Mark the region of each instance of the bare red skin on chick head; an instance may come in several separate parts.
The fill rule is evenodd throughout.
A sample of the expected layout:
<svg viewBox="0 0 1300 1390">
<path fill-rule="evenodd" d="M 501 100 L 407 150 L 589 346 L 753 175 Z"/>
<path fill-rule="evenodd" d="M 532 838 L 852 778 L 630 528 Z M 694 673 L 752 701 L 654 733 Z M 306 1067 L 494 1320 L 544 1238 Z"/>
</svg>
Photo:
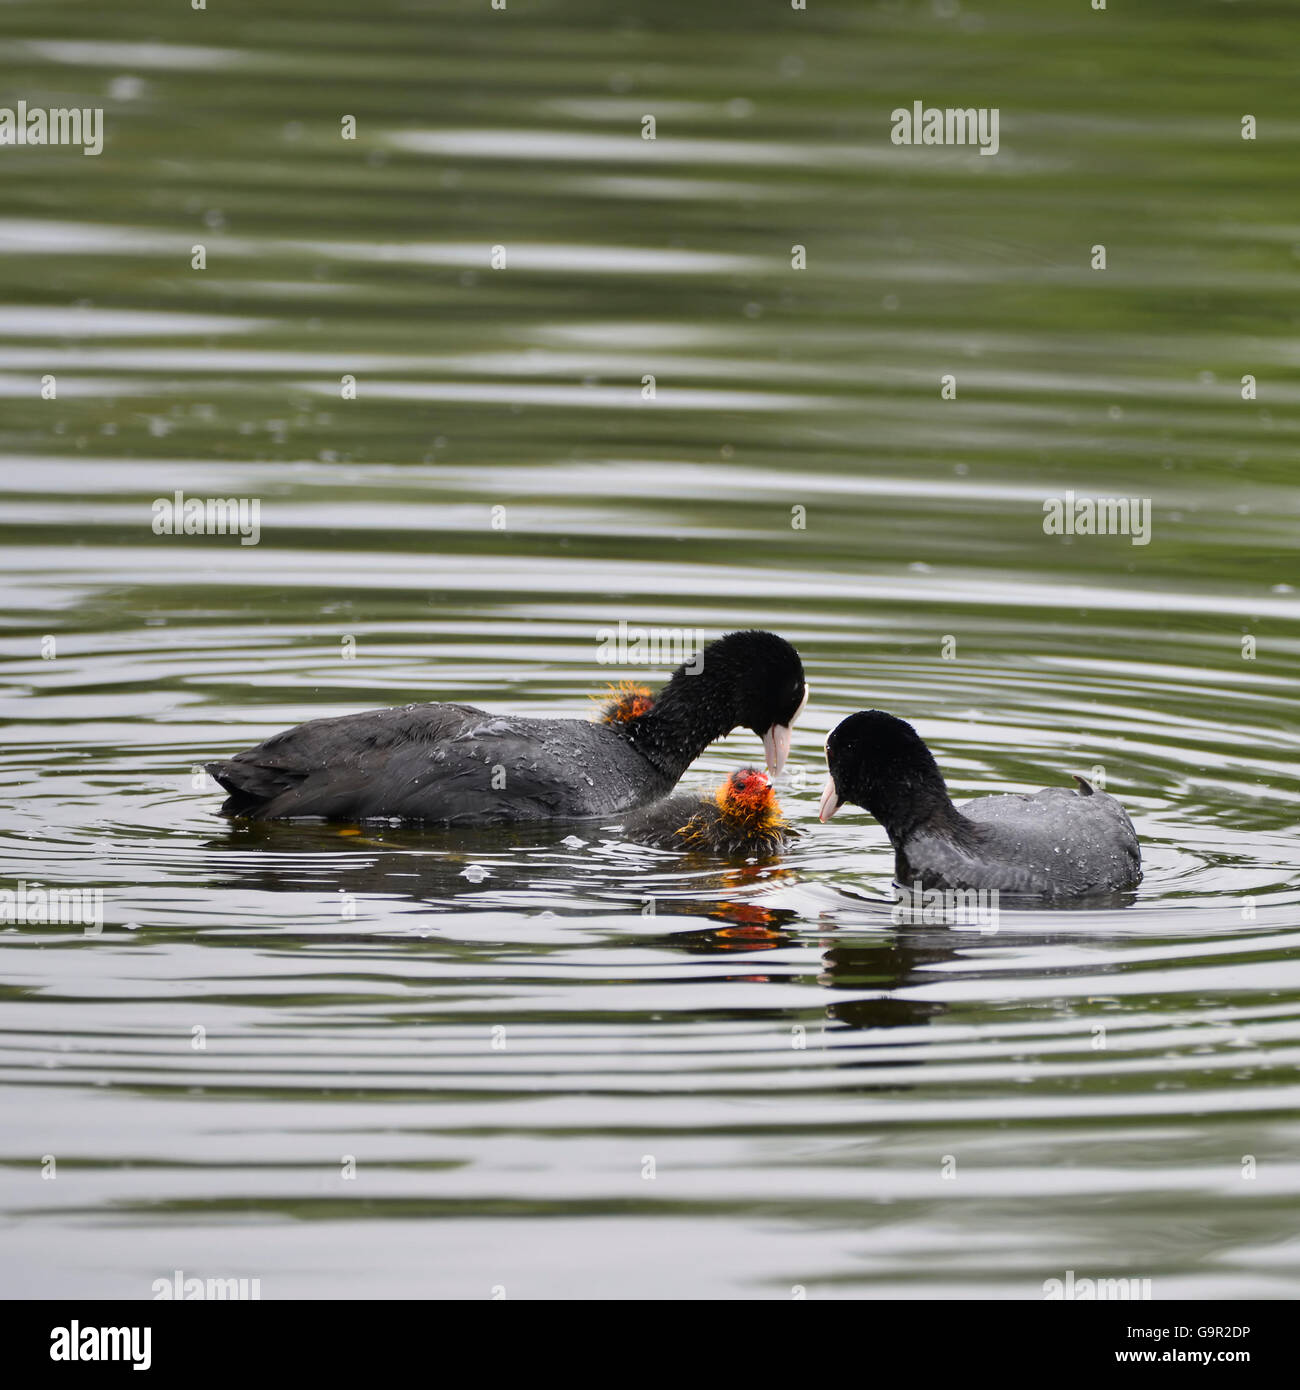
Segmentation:
<svg viewBox="0 0 1300 1390">
<path fill-rule="evenodd" d="M 732 819 L 742 819 L 754 822 L 766 822 L 780 817 L 772 781 L 766 772 L 752 768 L 743 768 L 732 773 L 717 789 L 715 800 L 723 816 Z"/>
</svg>

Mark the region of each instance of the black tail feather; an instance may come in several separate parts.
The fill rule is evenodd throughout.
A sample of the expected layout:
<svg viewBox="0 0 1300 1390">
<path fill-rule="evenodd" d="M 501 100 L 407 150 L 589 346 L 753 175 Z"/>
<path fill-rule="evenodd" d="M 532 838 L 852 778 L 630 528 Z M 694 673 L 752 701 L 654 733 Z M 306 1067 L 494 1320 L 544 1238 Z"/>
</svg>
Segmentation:
<svg viewBox="0 0 1300 1390">
<path fill-rule="evenodd" d="M 206 770 L 229 794 L 221 809 L 222 815 L 245 816 L 254 815 L 276 797 L 297 784 L 302 779 L 279 769 L 269 768 L 255 763 L 236 760 L 224 760 L 206 764 Z"/>
</svg>

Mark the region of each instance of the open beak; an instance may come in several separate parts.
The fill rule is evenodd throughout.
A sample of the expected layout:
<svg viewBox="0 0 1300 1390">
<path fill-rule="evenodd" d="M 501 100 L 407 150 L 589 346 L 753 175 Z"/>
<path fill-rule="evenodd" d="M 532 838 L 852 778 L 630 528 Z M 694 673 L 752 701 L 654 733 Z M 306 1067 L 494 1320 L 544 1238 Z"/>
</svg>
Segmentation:
<svg viewBox="0 0 1300 1390">
<path fill-rule="evenodd" d="M 762 737 L 766 765 L 774 776 L 780 774 L 788 758 L 792 737 L 792 728 L 787 725 L 772 725 Z"/>
<path fill-rule="evenodd" d="M 810 688 L 806 680 L 803 699 L 787 725 L 772 725 L 762 737 L 766 765 L 774 777 L 781 773 L 788 758 L 792 740 L 792 728 L 807 704 L 810 692 Z"/>
<path fill-rule="evenodd" d="M 822 791 L 819 807 L 819 821 L 823 823 L 827 822 L 836 814 L 842 803 L 838 795 L 833 777 L 828 775 L 826 782 Z"/>
</svg>

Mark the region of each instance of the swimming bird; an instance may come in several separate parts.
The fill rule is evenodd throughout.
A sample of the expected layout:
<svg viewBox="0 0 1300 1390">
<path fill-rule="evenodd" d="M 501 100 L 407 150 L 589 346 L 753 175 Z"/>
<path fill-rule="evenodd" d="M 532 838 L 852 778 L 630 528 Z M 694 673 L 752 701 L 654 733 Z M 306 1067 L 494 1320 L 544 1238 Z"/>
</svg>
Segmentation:
<svg viewBox="0 0 1300 1390">
<path fill-rule="evenodd" d="M 770 776 L 751 766 L 734 771 L 714 791 L 701 794 L 678 793 L 634 812 L 623 820 L 623 834 L 626 839 L 661 848 L 713 853 L 729 857 L 772 857 L 786 847 L 789 831 L 775 794 Z"/>
<path fill-rule="evenodd" d="M 1118 801 L 1076 775 L 1077 789 L 1053 788 L 1036 793 L 986 796 L 954 806 L 933 755 L 910 724 L 876 710 L 853 714 L 834 729 L 825 743 L 829 773 L 821 798 L 819 819 L 826 823 L 845 802 L 863 807 L 882 824 L 895 851 L 895 879 L 903 886 L 997 890 L 1015 895 L 1055 898 L 1113 891 L 1135 885 L 1142 878 L 1138 840 L 1128 815 Z"/>
<path fill-rule="evenodd" d="M 778 773 L 788 757 L 792 726 L 808 697 L 800 656 L 788 642 L 771 632 L 743 631 L 721 637 L 676 671 L 645 712 L 609 723 L 496 715 L 464 704 L 428 703 L 313 720 L 275 735 L 255 747 L 207 765 L 207 770 L 229 792 L 222 813 L 261 820 L 309 817 L 335 820 L 402 819 L 461 826 L 610 816 L 660 799 L 673 789 L 688 766 L 715 740 L 742 726 L 761 736 L 768 766 Z"/>
</svg>

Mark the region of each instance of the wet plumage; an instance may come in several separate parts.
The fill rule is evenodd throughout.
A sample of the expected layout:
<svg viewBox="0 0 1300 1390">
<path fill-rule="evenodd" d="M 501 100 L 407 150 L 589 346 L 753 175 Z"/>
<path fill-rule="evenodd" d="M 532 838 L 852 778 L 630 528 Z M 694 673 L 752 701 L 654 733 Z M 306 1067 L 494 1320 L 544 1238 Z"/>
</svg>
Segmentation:
<svg viewBox="0 0 1300 1390">
<path fill-rule="evenodd" d="M 834 730 L 827 741 L 828 781 L 823 793 L 821 819 L 828 820 L 843 802 L 863 806 L 882 824 L 895 850 L 895 879 L 904 886 L 986 889 L 1023 897 L 1062 898 L 1114 891 L 1136 885 L 1141 879 L 1140 847 L 1129 817 L 1119 802 L 1078 776 L 1076 789 L 1052 788 L 1033 794 L 994 795 L 954 805 L 932 754 L 910 725 L 881 711 L 868 711 L 851 716 Z"/>
<path fill-rule="evenodd" d="M 713 791 L 700 794 L 679 793 L 631 814 L 623 823 L 624 838 L 655 847 L 715 854 L 727 857 L 771 857 L 781 852 L 788 843 L 789 829 L 783 817 L 769 777 L 759 769 L 745 768 L 732 773 Z"/>
<path fill-rule="evenodd" d="M 207 769 L 228 792 L 223 814 L 257 819 L 314 818 L 353 820 L 395 818 L 453 825 L 499 824 L 548 819 L 582 819 L 622 812 L 666 796 L 706 746 L 739 726 L 754 730 L 781 764 L 789 748 L 789 727 L 807 696 L 802 666 L 793 647 L 772 633 L 739 631 L 708 645 L 700 661 L 678 669 L 647 710 L 608 722 L 495 715 L 463 704 L 417 704 L 310 721 L 276 735 Z"/>
</svg>

